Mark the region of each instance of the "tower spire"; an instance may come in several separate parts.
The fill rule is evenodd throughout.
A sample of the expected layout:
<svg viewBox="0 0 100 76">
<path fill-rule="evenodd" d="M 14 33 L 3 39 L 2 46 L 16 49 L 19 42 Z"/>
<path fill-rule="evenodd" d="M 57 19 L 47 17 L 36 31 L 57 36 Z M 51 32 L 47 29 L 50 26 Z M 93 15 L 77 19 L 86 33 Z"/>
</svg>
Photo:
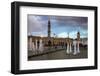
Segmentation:
<svg viewBox="0 0 100 76">
<path fill-rule="evenodd" d="M 80 32 L 78 30 L 77 35 L 77 40 L 80 40 Z"/>
<path fill-rule="evenodd" d="M 48 37 L 51 37 L 51 28 L 50 17 L 48 17 Z"/>
</svg>

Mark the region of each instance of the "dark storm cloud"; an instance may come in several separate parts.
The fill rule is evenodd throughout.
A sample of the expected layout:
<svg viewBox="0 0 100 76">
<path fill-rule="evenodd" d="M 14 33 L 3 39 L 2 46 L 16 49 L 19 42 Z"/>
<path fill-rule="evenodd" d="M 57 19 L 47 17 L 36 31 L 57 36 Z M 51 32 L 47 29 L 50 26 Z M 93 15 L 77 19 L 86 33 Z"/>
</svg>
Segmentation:
<svg viewBox="0 0 100 76">
<path fill-rule="evenodd" d="M 86 17 L 76 17 L 72 16 L 74 17 L 70 16 L 53 16 L 52 18 L 53 20 L 51 21 L 57 23 L 57 25 L 62 27 L 63 26 L 77 27 L 80 27 L 84 29 L 87 29 L 88 22 L 88 18 Z"/>
<path fill-rule="evenodd" d="M 82 23 L 87 23 L 87 17 L 76 17 L 72 16 L 74 17 L 70 16 L 53 16 L 55 17 L 51 17 L 59 21 L 69 22 L 73 21 L 71 22 Z"/>
<path fill-rule="evenodd" d="M 47 28 L 47 21 L 42 19 L 40 16 L 28 15 L 28 33 L 36 32 L 40 32 L 45 31 L 43 30 Z"/>
</svg>

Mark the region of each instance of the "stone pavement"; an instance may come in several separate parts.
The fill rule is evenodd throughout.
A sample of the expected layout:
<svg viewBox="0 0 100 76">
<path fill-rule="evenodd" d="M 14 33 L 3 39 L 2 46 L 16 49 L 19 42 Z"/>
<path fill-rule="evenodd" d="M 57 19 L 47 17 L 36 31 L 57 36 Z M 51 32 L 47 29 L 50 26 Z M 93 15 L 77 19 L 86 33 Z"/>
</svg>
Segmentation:
<svg viewBox="0 0 100 76">
<path fill-rule="evenodd" d="M 54 50 L 50 52 L 46 52 L 43 54 L 41 53 L 37 55 L 32 55 L 28 57 L 29 62 L 31 60 L 49 60 L 62 59 L 77 59 L 84 58 L 88 58 L 88 53 L 87 48 L 83 49 L 85 48 L 80 48 L 80 53 L 79 53 L 75 55 L 73 55 L 73 52 L 69 54 L 67 54 L 65 49 Z"/>
</svg>

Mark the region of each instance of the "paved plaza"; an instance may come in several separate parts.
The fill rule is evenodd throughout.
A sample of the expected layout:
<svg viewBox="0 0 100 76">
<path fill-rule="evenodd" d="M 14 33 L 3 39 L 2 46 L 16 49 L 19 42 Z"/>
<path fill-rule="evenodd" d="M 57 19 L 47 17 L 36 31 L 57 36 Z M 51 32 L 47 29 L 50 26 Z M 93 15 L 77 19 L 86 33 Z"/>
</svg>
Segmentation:
<svg viewBox="0 0 100 76">
<path fill-rule="evenodd" d="M 76 55 L 73 55 L 73 50 L 72 53 L 68 54 L 67 54 L 65 49 L 55 50 L 55 51 L 48 52 L 43 54 L 39 54 L 39 55 L 32 55 L 32 54 L 30 56 L 28 56 L 28 59 L 30 62 L 31 60 L 56 60 L 56 59 L 79 59 L 82 58 L 83 59 L 83 58 L 88 58 L 88 51 L 87 51 L 87 48 L 80 48 L 80 53 L 77 53 Z M 32 53 L 32 52 L 31 53 Z"/>
</svg>

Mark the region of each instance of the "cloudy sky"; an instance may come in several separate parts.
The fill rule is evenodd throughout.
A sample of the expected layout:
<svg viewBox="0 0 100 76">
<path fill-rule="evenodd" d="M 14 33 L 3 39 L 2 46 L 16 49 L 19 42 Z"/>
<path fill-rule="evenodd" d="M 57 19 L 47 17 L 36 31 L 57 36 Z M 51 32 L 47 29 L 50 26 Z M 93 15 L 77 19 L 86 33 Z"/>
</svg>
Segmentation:
<svg viewBox="0 0 100 76">
<path fill-rule="evenodd" d="M 88 35 L 88 19 L 87 17 L 83 17 L 69 16 L 51 16 L 37 15 L 31 15 L 33 14 L 27 16 L 28 20 L 28 35 L 39 36 L 45 36 L 49 35 L 47 34 L 48 26 L 47 28 L 48 24 L 48 20 L 50 19 L 51 25 L 51 36 L 54 36 L 54 33 L 57 37 L 61 37 L 65 38 L 68 37 L 68 33 L 69 33 L 69 37 L 74 38 L 78 37 L 77 36 L 77 32 L 79 31 L 82 38 L 87 37 Z"/>
</svg>

